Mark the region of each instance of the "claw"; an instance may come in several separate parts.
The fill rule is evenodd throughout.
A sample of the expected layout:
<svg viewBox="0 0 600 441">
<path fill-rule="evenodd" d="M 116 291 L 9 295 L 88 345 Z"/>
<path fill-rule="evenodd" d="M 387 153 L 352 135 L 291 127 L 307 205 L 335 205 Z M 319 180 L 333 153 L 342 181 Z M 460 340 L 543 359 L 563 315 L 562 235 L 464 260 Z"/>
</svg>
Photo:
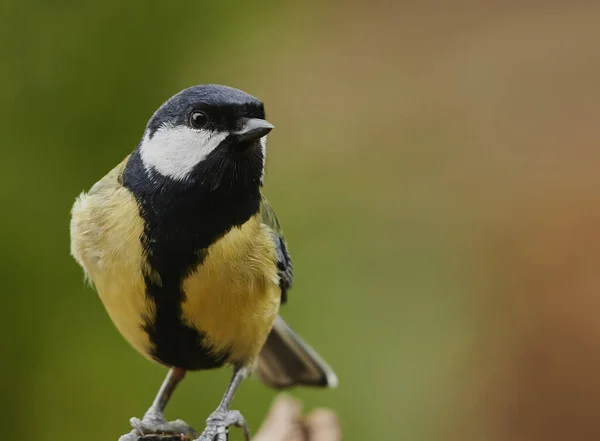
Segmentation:
<svg viewBox="0 0 600 441">
<path fill-rule="evenodd" d="M 131 432 L 120 437 L 118 441 L 186 441 L 198 436 L 197 432 L 182 420 L 177 420 L 168 422 L 161 413 L 150 410 L 145 414 L 143 419 L 135 418 L 131 418 L 130 422 L 133 429 Z"/>
<path fill-rule="evenodd" d="M 242 428 L 244 435 L 246 441 L 250 440 L 248 425 L 240 412 L 236 410 L 227 411 L 218 409 L 207 419 L 207 425 L 201 436 L 194 441 L 227 441 L 228 431 L 229 426 L 233 426 Z"/>
</svg>

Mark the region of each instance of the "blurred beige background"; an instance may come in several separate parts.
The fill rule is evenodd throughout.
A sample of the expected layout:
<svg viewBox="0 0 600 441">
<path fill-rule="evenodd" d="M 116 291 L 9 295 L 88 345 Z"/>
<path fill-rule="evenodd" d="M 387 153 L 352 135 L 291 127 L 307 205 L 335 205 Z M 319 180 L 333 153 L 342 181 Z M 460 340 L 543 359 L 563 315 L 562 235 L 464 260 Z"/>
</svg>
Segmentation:
<svg viewBox="0 0 600 441">
<path fill-rule="evenodd" d="M 0 421 L 6 440 L 115 440 L 128 429 L 128 417 L 144 413 L 165 373 L 138 355 L 121 339 L 68 253 L 69 209 L 76 195 L 90 186 L 134 148 L 151 113 L 170 95 L 189 85 L 214 82 L 238 87 L 261 98 L 276 129 L 270 137 L 266 192 L 280 215 L 295 263 L 296 284 L 283 315 L 337 370 L 341 385 L 336 391 L 293 391 L 308 407 L 325 406 L 338 410 L 347 440 L 380 439 L 510 441 L 597 440 L 600 436 L 600 217 L 600 6 L 590 2 L 345 2 L 128 2 L 109 0 L 93 5 L 7 0 L 0 5 L 0 112 L 1 178 L 0 255 L 2 282 Z M 200 427 L 223 392 L 230 373 L 225 370 L 188 375 L 166 414 Z M 254 380 L 243 386 L 235 402 L 256 430 L 275 394 Z"/>
</svg>

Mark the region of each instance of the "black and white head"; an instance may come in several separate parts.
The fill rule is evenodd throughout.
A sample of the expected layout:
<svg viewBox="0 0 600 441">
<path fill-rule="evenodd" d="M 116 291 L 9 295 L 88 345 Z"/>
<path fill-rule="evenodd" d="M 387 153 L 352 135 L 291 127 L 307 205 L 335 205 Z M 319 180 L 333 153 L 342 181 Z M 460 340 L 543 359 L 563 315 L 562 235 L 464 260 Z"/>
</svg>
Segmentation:
<svg viewBox="0 0 600 441">
<path fill-rule="evenodd" d="M 219 85 L 199 85 L 184 90 L 173 96 L 158 109 L 149 121 L 138 149 L 143 168 L 149 176 L 177 184 L 200 186 L 209 192 L 247 186 L 260 186 L 263 181 L 266 152 L 266 135 L 273 129 L 273 125 L 266 121 L 263 103 L 256 98 L 238 89 Z"/>
</svg>

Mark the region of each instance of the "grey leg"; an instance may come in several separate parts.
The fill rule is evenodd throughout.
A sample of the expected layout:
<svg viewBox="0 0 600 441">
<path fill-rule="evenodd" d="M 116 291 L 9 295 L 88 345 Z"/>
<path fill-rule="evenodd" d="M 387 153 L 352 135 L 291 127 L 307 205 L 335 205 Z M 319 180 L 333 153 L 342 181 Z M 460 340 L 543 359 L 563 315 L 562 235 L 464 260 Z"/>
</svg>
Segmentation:
<svg viewBox="0 0 600 441">
<path fill-rule="evenodd" d="M 164 410 L 172 394 L 176 387 L 185 375 L 185 370 L 178 368 L 172 368 L 167 375 L 158 392 L 153 403 L 142 419 L 136 418 L 131 418 L 130 422 L 133 428 L 130 433 L 122 436 L 119 441 L 136 441 L 145 435 L 160 434 L 184 434 L 192 437 L 197 436 L 197 432 L 181 420 L 167 422 L 164 416 Z"/>
<path fill-rule="evenodd" d="M 184 369 L 176 368 L 172 368 L 168 373 L 159 390 L 150 409 L 150 410 L 154 409 L 159 412 L 163 413 L 170 398 L 176 387 L 179 383 L 184 377 L 186 372 Z"/>
<path fill-rule="evenodd" d="M 246 441 L 250 441 L 249 430 L 246 421 L 239 411 L 229 409 L 230 405 L 239 386 L 248 374 L 248 370 L 244 367 L 235 369 L 233 377 L 217 409 L 211 414 L 207 420 L 207 425 L 203 433 L 196 441 L 227 441 L 228 427 L 232 425 L 243 429 L 244 435 Z"/>
</svg>

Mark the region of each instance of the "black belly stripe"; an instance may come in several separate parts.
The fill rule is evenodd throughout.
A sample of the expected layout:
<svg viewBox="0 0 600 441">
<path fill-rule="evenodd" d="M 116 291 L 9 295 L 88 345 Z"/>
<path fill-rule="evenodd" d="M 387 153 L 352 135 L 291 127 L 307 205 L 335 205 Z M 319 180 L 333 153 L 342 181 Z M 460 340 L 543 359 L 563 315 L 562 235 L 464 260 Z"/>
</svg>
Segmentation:
<svg viewBox="0 0 600 441">
<path fill-rule="evenodd" d="M 203 262 L 208 247 L 231 229 L 243 224 L 259 211 L 261 195 L 258 186 L 243 185 L 226 187 L 221 191 L 206 191 L 193 185 L 177 182 L 156 174 L 149 177 L 142 164 L 139 152 L 135 151 L 131 156 L 124 173 L 123 183 L 135 196 L 145 225 L 144 235 L 141 239 L 151 271 L 159 275 L 145 274 L 146 294 L 156 304 L 156 315 L 148 318 L 143 330 L 148 333 L 152 346 L 151 357 L 164 364 L 191 370 L 209 369 L 221 366 L 228 360 L 229 352 L 214 354 L 203 342 L 203 335 L 200 330 L 182 322 L 182 306 L 185 296 L 182 286 L 183 280 Z"/>
<path fill-rule="evenodd" d="M 153 346 L 151 355 L 156 360 L 167 365 L 193 370 L 209 369 L 222 366 L 229 356 L 228 352 L 217 354 L 211 353 L 210 348 L 203 345 L 203 334 L 197 329 L 184 324 L 181 320 L 182 313 L 181 304 L 185 297 L 180 284 L 171 282 L 157 286 L 149 277 L 145 275 L 147 296 L 154 300 L 156 307 L 156 316 L 146 322 L 144 328 L 148 335 Z"/>
</svg>

